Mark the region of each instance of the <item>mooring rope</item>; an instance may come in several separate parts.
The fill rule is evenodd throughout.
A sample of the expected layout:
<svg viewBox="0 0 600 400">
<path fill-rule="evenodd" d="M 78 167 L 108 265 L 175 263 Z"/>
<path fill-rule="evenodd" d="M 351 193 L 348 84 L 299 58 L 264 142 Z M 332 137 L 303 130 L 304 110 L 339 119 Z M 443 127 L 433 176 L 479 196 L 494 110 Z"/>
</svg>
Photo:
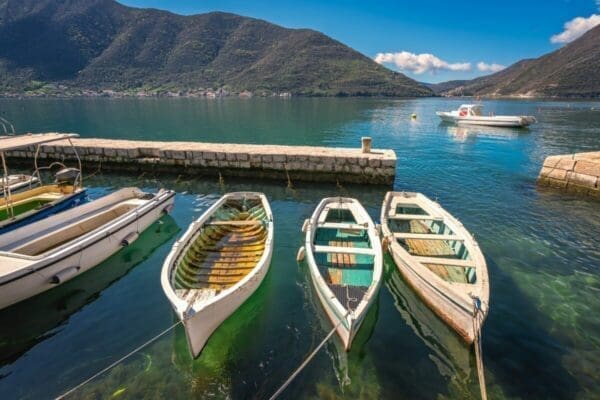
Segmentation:
<svg viewBox="0 0 600 400">
<path fill-rule="evenodd" d="M 340 321 L 334 327 L 322 341 L 308 356 L 300 365 L 280 387 L 268 400 L 274 400 L 280 396 L 285 390 L 289 385 L 297 376 L 309 363 L 320 350 L 329 340 L 346 318 L 348 314 L 347 312 Z"/>
<path fill-rule="evenodd" d="M 75 392 L 88 383 L 92 381 L 99 376 L 110 370 L 128 358 L 135 354 L 172 330 L 183 321 L 178 321 L 157 335 L 153 337 L 127 354 L 82 382 L 56 398 L 56 400 L 60 400 L 64 399 L 68 396 Z"/>
<path fill-rule="evenodd" d="M 482 356 L 482 348 L 481 331 L 482 325 L 483 315 L 480 308 L 481 302 L 477 297 L 474 301 L 474 308 L 473 325 L 475 337 L 474 344 L 475 350 L 476 364 L 481 396 L 481 400 L 487 400 L 487 390 L 485 380 L 483 359 Z"/>
</svg>

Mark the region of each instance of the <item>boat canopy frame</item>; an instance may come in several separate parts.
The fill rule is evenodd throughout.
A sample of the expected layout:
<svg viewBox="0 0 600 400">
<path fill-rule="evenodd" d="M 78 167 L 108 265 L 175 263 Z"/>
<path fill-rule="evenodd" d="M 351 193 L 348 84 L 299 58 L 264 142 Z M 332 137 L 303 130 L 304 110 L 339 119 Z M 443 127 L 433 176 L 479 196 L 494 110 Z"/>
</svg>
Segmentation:
<svg viewBox="0 0 600 400">
<path fill-rule="evenodd" d="M 36 147 L 34 158 L 34 170 L 31 176 L 37 178 L 40 185 L 43 185 L 40 170 L 49 170 L 55 166 L 61 166 L 67 168 L 62 162 L 56 161 L 46 166 L 38 166 L 38 160 L 42 145 L 47 143 L 65 140 L 67 140 L 77 160 L 79 172 L 73 183 L 74 188 L 83 188 L 82 162 L 76 148 L 73 144 L 71 139 L 79 137 L 79 135 L 74 133 L 49 133 L 33 134 L 0 136 L 0 160 L 2 164 L 3 172 L 2 192 L 6 203 L 7 213 L 14 218 L 14 214 L 11 190 L 8 181 L 9 174 L 6 159 L 6 152 L 22 149 L 32 146 Z M 29 184 L 31 189 L 32 180 Z"/>
</svg>

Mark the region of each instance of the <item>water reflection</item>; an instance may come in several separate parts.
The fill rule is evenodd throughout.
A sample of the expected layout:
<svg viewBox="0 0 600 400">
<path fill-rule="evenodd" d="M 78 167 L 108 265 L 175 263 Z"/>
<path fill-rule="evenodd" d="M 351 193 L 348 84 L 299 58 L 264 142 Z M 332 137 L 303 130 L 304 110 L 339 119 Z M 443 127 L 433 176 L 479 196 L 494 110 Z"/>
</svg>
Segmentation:
<svg viewBox="0 0 600 400">
<path fill-rule="evenodd" d="M 153 224 L 130 246 L 122 250 L 88 272 L 53 289 L 1 311 L 0 316 L 0 366 L 10 364 L 34 346 L 60 332 L 59 326 L 63 324 L 75 313 L 87 304 L 98 298 L 103 290 L 124 276 L 133 268 L 145 260 L 152 252 L 170 239 L 178 232 L 179 228 L 173 219 L 168 215 L 163 217 Z"/>
</svg>

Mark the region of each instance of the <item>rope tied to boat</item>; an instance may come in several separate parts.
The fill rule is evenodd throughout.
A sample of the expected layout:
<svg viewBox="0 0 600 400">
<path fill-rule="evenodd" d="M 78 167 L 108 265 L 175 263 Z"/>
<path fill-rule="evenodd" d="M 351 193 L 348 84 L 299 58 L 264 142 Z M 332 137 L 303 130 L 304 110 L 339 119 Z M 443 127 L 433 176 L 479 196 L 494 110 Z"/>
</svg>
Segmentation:
<svg viewBox="0 0 600 400">
<path fill-rule="evenodd" d="M 349 313 L 346 313 L 340 320 L 326 336 L 319 344 L 305 359 L 299 366 L 279 388 L 268 400 L 274 400 L 280 396 L 291 383 L 299 374 L 310 362 L 325 344 L 326 344 L 346 318 Z"/>
<path fill-rule="evenodd" d="M 484 315 L 482 308 L 483 302 L 478 296 L 472 296 L 474 305 L 473 318 L 473 329 L 475 337 L 474 340 L 475 354 L 478 378 L 479 382 L 481 396 L 482 400 L 487 400 L 487 390 L 485 380 L 483 359 L 482 352 L 482 343 L 481 332 Z"/>
<path fill-rule="evenodd" d="M 107 372 L 113 368 L 133 355 L 137 353 L 163 336 L 174 329 L 177 326 L 183 322 L 180 320 L 169 327 L 153 337 L 148 340 L 141 345 L 137 347 L 133 350 L 90 377 L 77 385 L 73 387 L 56 398 L 56 400 L 61 400 L 72 394 L 81 388 L 101 375 Z"/>
</svg>

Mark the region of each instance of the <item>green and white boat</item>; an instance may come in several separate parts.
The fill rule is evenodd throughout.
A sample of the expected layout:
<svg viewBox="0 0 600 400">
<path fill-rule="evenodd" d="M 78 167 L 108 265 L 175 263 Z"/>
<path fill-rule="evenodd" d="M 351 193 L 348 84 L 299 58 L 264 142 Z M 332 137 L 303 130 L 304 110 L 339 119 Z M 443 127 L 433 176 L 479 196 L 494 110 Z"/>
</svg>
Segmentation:
<svg viewBox="0 0 600 400">
<path fill-rule="evenodd" d="M 420 193 L 402 192 L 388 192 L 384 200 L 381 213 L 382 234 L 387 248 L 400 272 L 406 281 L 429 307 L 467 343 L 472 343 L 480 333 L 481 328 L 489 310 L 489 280 L 486 262 L 479 246 L 475 240 L 462 224 L 439 205 Z"/>
<path fill-rule="evenodd" d="M 316 208 L 311 218 L 304 223 L 303 230 L 306 235 L 304 248 L 312 282 L 320 302 L 343 343 L 345 351 L 349 351 L 353 340 L 372 304 L 376 301 L 382 278 L 382 252 L 380 240 L 376 227 L 367 212 L 356 199 L 337 197 L 323 199 Z"/>
</svg>

